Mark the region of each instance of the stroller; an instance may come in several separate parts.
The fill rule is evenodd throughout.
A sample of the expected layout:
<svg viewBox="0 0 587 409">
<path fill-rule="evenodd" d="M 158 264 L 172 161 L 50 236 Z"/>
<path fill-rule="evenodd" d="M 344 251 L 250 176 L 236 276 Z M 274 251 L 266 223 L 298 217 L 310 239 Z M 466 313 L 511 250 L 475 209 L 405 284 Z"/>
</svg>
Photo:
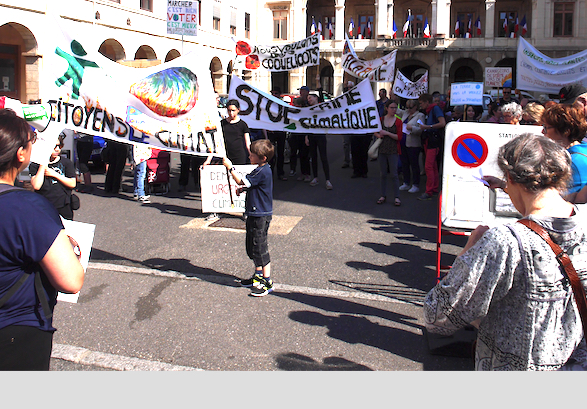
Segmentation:
<svg viewBox="0 0 587 409">
<path fill-rule="evenodd" d="M 169 192 L 170 184 L 170 152 L 163 150 L 153 148 L 151 156 L 147 161 L 147 181 L 145 190 L 147 194 L 166 194 Z"/>
</svg>

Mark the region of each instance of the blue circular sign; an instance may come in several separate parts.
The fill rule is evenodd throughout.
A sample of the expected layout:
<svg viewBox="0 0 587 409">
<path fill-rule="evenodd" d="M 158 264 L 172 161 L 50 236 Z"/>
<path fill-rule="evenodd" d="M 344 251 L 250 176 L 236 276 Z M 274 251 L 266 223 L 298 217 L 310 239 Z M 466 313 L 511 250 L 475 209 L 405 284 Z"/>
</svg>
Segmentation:
<svg viewBox="0 0 587 409">
<path fill-rule="evenodd" d="M 488 153 L 488 147 L 486 141 L 478 135 L 470 133 L 459 136 L 454 142 L 452 148 L 452 152 L 453 158 L 457 164 L 464 167 L 468 167 L 472 168 L 480 166 L 486 160 Z"/>
</svg>

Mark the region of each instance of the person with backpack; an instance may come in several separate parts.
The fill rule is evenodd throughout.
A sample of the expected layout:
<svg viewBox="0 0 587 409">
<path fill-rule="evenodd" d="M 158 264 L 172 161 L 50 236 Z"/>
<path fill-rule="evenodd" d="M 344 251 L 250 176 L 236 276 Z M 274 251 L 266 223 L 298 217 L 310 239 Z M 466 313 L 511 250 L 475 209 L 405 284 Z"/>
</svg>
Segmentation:
<svg viewBox="0 0 587 409">
<path fill-rule="evenodd" d="M 432 196 L 438 194 L 440 181 L 439 176 L 439 169 L 437 161 L 437 156 L 439 155 L 444 139 L 444 129 L 446 125 L 446 121 L 443 113 L 438 105 L 432 103 L 432 98 L 430 94 L 422 94 L 418 100 L 421 110 L 423 110 L 426 116 L 426 123 L 419 126 L 422 131 L 422 139 L 425 155 L 425 171 L 427 179 L 425 192 L 417 200 L 430 200 Z"/>
<path fill-rule="evenodd" d="M 0 206 L 2 213 L 0 220 L 0 370 L 26 371 L 49 370 L 54 330 L 52 320 L 53 310 L 56 303 L 57 292 L 76 293 L 81 290 L 84 280 L 84 272 L 55 207 L 43 196 L 14 186 L 15 177 L 29 164 L 32 145 L 36 139 L 36 135 L 26 121 L 7 108 L 0 111 Z"/>
</svg>

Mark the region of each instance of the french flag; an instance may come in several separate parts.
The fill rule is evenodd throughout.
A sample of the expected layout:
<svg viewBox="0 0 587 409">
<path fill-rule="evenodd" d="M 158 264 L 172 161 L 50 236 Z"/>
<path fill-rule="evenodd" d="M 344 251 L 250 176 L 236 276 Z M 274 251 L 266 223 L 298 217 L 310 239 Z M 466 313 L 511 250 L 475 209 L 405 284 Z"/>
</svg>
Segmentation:
<svg viewBox="0 0 587 409">
<path fill-rule="evenodd" d="M 465 34 L 465 38 L 471 38 L 472 36 L 472 23 L 470 17 L 468 23 L 467 32 Z"/>
<path fill-rule="evenodd" d="M 371 21 L 369 20 L 367 25 L 366 32 L 366 38 L 371 38 L 372 30 L 371 25 Z"/>
<path fill-rule="evenodd" d="M 522 29 L 521 36 L 524 36 L 527 32 L 527 28 L 526 17 L 524 14 L 523 20 L 522 18 L 521 25 Z"/>
<path fill-rule="evenodd" d="M 349 36 L 349 38 L 353 38 L 354 25 L 354 21 L 352 17 L 351 18 L 351 19 L 348 30 Z"/>
<path fill-rule="evenodd" d="M 475 24 L 476 28 L 476 33 L 479 38 L 481 35 L 481 26 L 480 17 L 478 17 Z"/>
<path fill-rule="evenodd" d="M 509 36 L 508 34 L 508 30 L 507 17 L 504 19 L 503 26 L 505 32 L 505 36 L 507 37 Z"/>
<path fill-rule="evenodd" d="M 426 16 L 425 23 L 425 24 L 423 32 L 423 37 L 426 38 L 430 38 L 430 30 L 427 18 Z"/>
<path fill-rule="evenodd" d="M 514 29 L 514 38 L 517 37 L 518 37 L 519 25 L 518 17 L 516 14 L 516 19 Z"/>
<path fill-rule="evenodd" d="M 322 26 L 321 21 L 319 21 L 318 26 L 318 32 L 320 33 L 322 41 L 324 38 L 324 36 L 322 30 Z"/>
<path fill-rule="evenodd" d="M 460 21 L 457 19 L 455 26 L 455 37 L 459 37 L 460 35 Z"/>
<path fill-rule="evenodd" d="M 410 24 L 409 18 L 408 18 L 405 23 L 403 27 L 403 36 L 404 38 L 407 37 L 407 33 L 409 28 L 409 24 Z"/>
<path fill-rule="evenodd" d="M 392 38 L 394 39 L 398 38 L 396 37 L 397 31 L 397 27 L 395 21 L 393 21 L 392 32 Z"/>
<path fill-rule="evenodd" d="M 316 27 L 315 22 L 313 16 L 312 18 L 311 31 L 311 35 L 314 35 L 316 32 Z"/>
<path fill-rule="evenodd" d="M 333 38 L 333 33 L 332 24 L 329 20 L 328 25 L 329 38 Z"/>
</svg>

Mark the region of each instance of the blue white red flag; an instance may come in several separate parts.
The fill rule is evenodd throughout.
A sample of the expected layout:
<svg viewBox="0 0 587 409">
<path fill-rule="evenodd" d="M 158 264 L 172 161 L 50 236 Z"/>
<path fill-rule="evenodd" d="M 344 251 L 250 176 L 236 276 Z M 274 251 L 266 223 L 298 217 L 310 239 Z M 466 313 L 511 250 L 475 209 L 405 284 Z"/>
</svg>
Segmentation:
<svg viewBox="0 0 587 409">
<path fill-rule="evenodd" d="M 425 38 L 429 38 L 431 37 L 430 32 L 430 30 L 427 18 L 426 16 L 425 23 L 425 24 L 423 32 L 423 37 Z"/>
</svg>

